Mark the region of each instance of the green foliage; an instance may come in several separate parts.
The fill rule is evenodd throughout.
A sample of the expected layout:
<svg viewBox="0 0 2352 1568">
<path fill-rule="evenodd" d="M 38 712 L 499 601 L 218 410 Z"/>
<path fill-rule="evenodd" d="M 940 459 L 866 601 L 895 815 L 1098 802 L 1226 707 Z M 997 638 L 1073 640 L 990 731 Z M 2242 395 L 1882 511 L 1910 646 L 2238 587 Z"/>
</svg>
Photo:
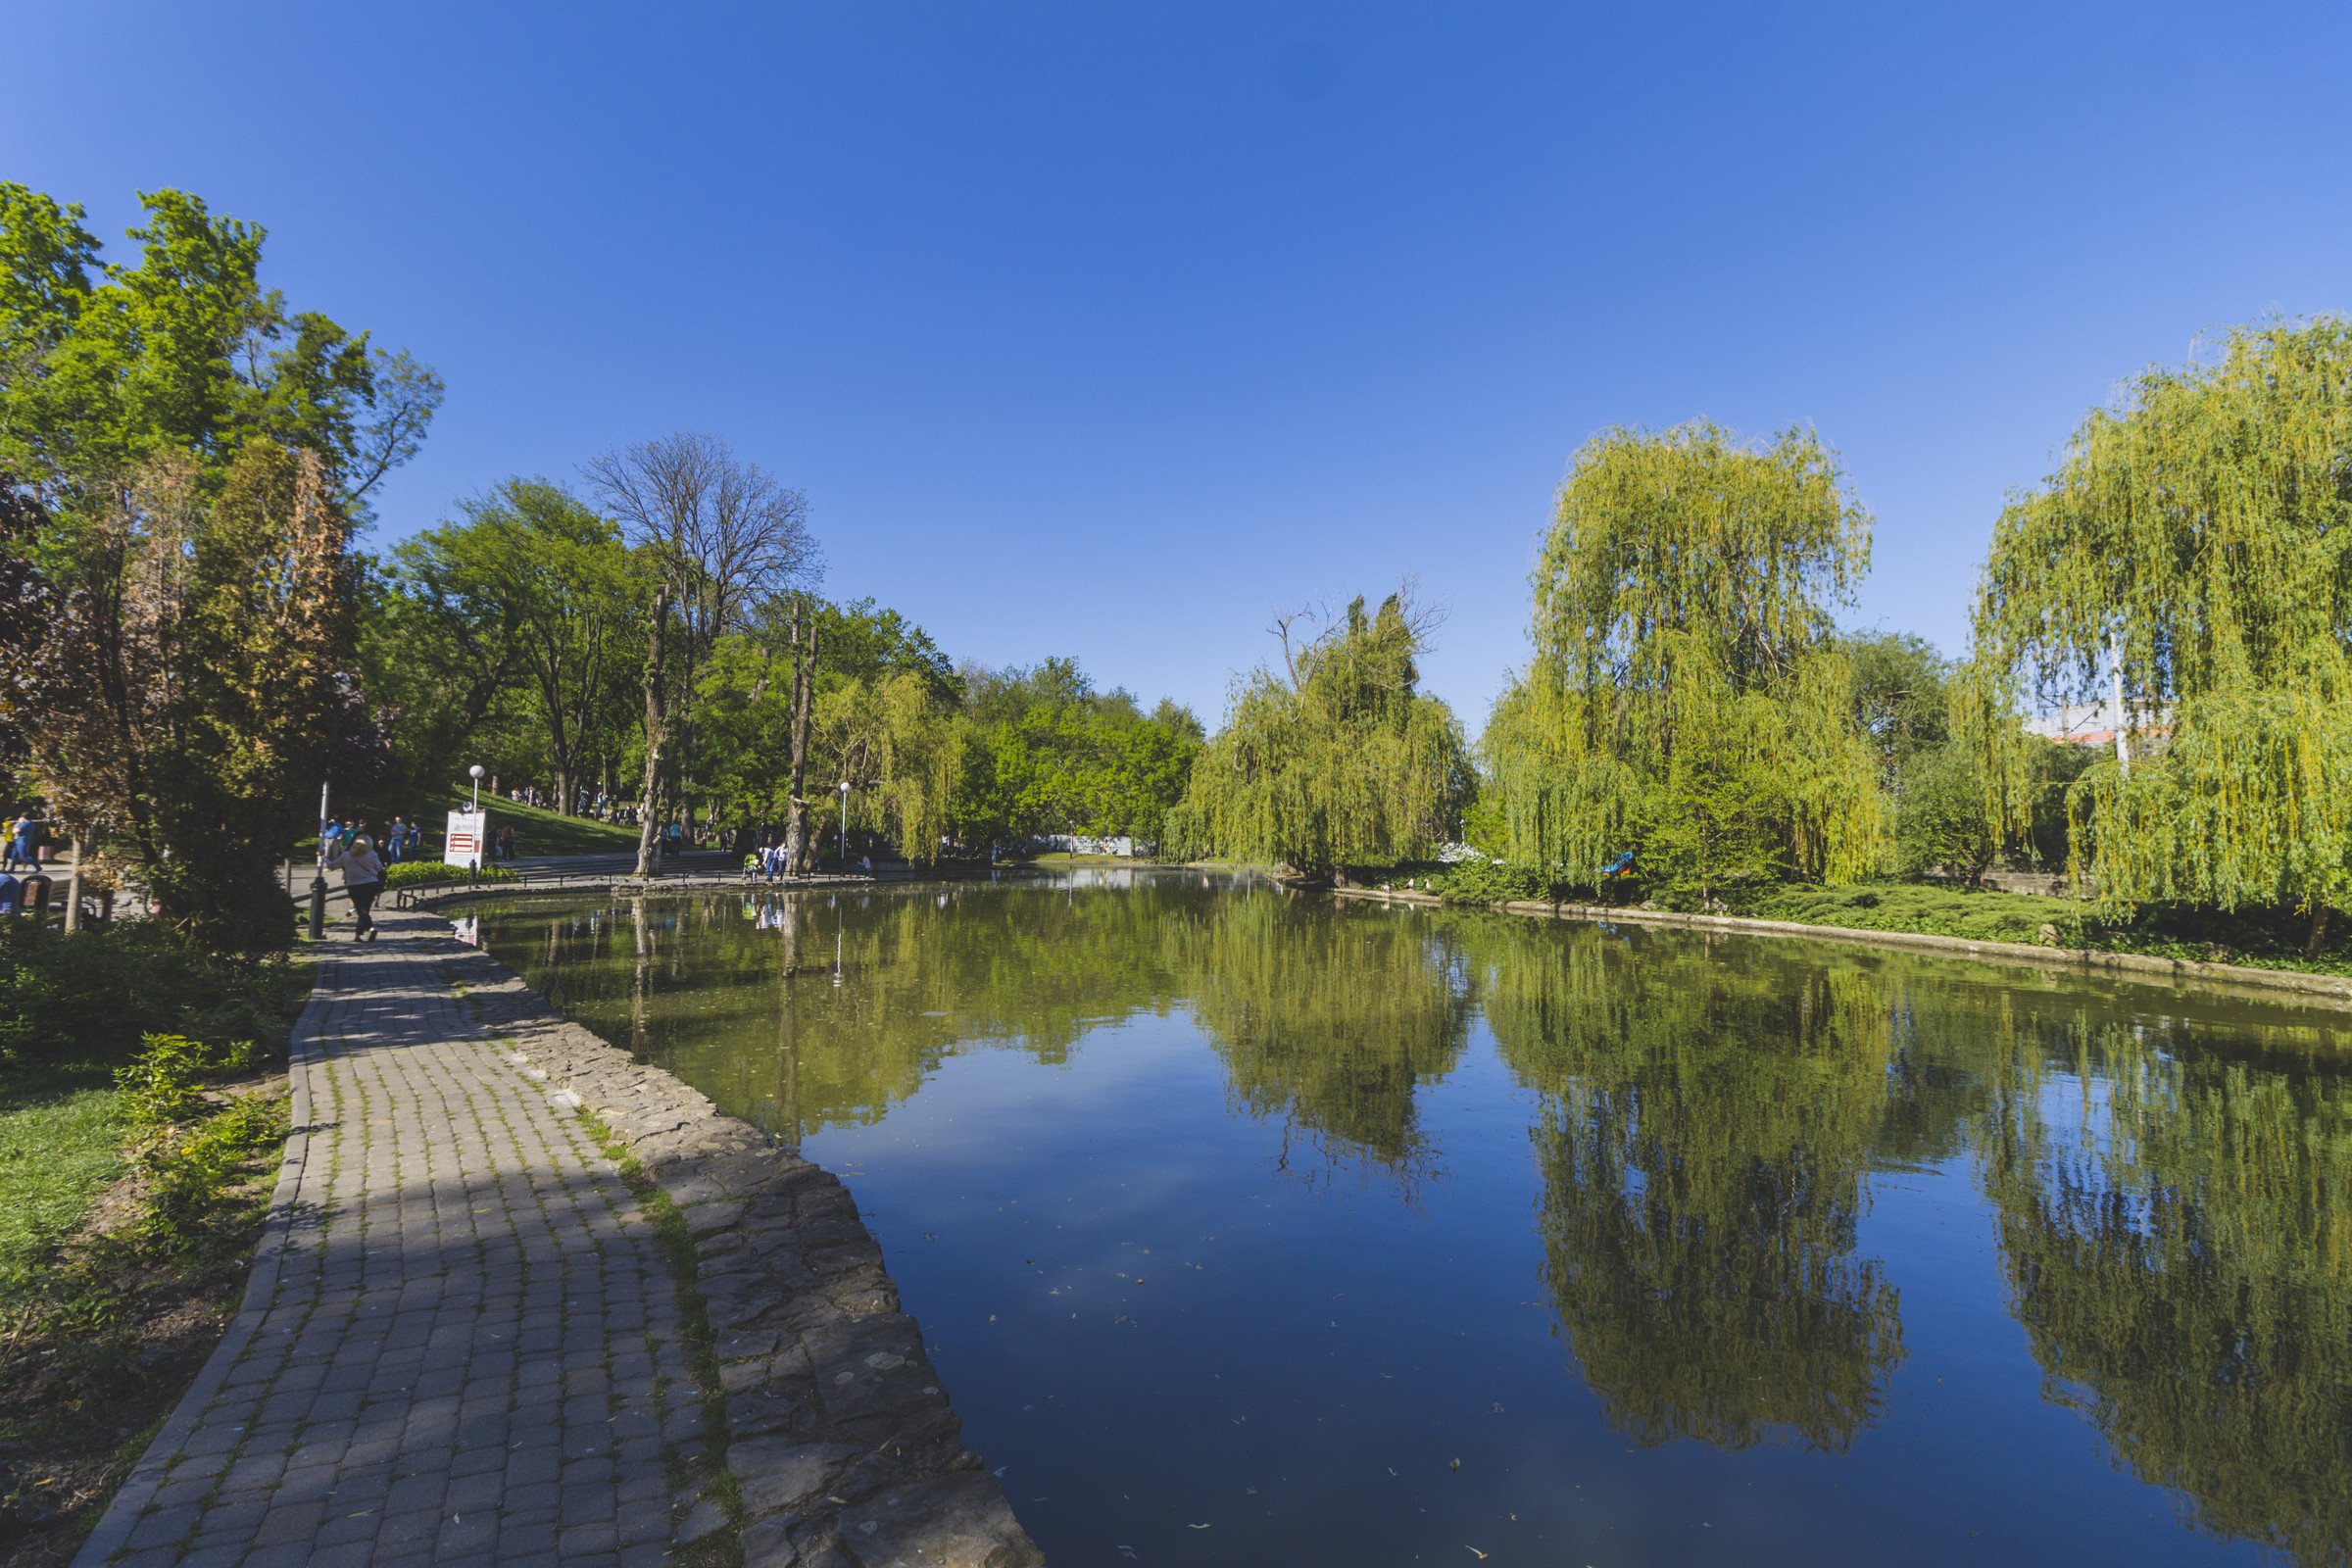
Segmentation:
<svg viewBox="0 0 2352 1568">
<path fill-rule="evenodd" d="M 1447 905 L 1482 906 L 1516 901 L 1551 902 L 1561 896 L 1562 887 L 1537 868 L 1513 865 L 1491 858 L 1476 858 L 1450 864 L 1433 879 L 1437 891 Z"/>
<path fill-rule="evenodd" d="M 209 1080 L 250 1072 L 260 1054 L 250 1040 L 215 1047 L 180 1035 L 148 1034 L 138 1055 L 116 1073 L 131 1163 L 148 1189 L 139 1232 L 151 1242 L 181 1243 L 226 1203 L 229 1191 L 243 1182 L 255 1157 L 285 1135 L 283 1106 L 261 1095 L 238 1095 L 220 1105 L 205 1092 Z"/>
<path fill-rule="evenodd" d="M 258 280 L 265 229 L 211 213 L 200 198 L 172 189 L 141 195 L 146 220 L 128 233 L 141 249 L 136 263 L 100 263 L 98 242 L 82 225 L 83 210 L 14 183 L 0 182 L 0 466 L 29 476 L 76 516 L 84 500 L 160 457 L 192 457 L 216 474 L 255 439 L 315 452 L 328 467 L 340 502 L 355 506 L 391 467 L 413 456 L 443 395 L 438 378 L 404 354 L 385 354 L 318 313 L 295 312 Z"/>
<path fill-rule="evenodd" d="M 1343 617 L 1288 660 L 1287 679 L 1262 667 L 1240 684 L 1223 729 L 1195 761 L 1187 796 L 1169 819 L 1170 846 L 1179 857 L 1217 856 L 1286 865 L 1314 876 L 1340 865 L 1428 858 L 1456 832 L 1476 787 L 1458 722 L 1442 701 L 1419 693 L 1416 661 L 1426 634 L 1402 595 L 1392 595 L 1369 616 L 1359 597 Z"/>
<path fill-rule="evenodd" d="M 1735 738 L 1718 732 L 1691 736 L 1670 758 L 1642 843 L 1640 871 L 1654 901 L 1670 908 L 1711 908 L 1751 900 L 1787 871 L 1789 851 L 1787 828 L 1791 808 L 1780 775 L 1770 760 L 1735 743 Z"/>
<path fill-rule="evenodd" d="M 284 1140 L 288 1122 L 283 1102 L 255 1093 L 237 1097 L 191 1128 L 166 1134 L 140 1150 L 134 1158 L 149 1186 L 141 1222 L 142 1234 L 151 1241 L 184 1244 L 193 1233 L 233 1204 L 232 1193 L 257 1173 L 257 1162 Z"/>
<path fill-rule="evenodd" d="M 220 951 L 258 952 L 285 944 L 288 927 L 266 894 L 270 866 L 305 824 L 321 776 L 364 782 L 379 761 L 352 678 L 354 583 L 345 548 L 350 520 L 387 469 L 413 455 L 440 396 L 438 381 L 404 357 L 382 355 L 320 315 L 294 312 L 257 280 L 264 232 L 172 190 L 147 195 L 137 263 L 104 265 L 74 207 L 0 182 L 0 488 L 13 493 L 1 546 L 15 606 L 4 658 L 9 718 L 29 740 L 28 773 L 77 834 L 119 848 L 173 923 Z"/>
<path fill-rule="evenodd" d="M 1841 643 L 1852 665 L 1856 716 L 1883 758 L 1886 787 L 1899 791 L 1899 779 L 1914 760 L 1941 749 L 1951 738 L 1948 687 L 1952 676 L 1948 661 L 1922 637 L 1906 633 L 1848 635 Z"/>
<path fill-rule="evenodd" d="M 2142 374 L 2124 405 L 2090 415 L 2044 486 L 2012 502 L 1999 520 L 1976 615 L 1979 649 L 2046 701 L 2098 695 L 2102 671 L 2116 663 L 2137 727 L 2169 729 L 2169 737 L 2142 735 L 2130 773 L 2111 760 L 2086 769 L 2073 788 L 2074 816 L 2087 831 L 2086 867 L 2111 909 L 2171 898 L 2221 906 L 2286 905 L 2313 911 L 2352 905 L 2352 321 L 2325 318 L 2235 329 L 2203 362 Z"/>
<path fill-rule="evenodd" d="M 2096 924 L 2094 907 L 2077 901 L 1984 891 L 1965 893 L 1942 887 L 1905 883 L 1877 883 L 1835 888 L 1793 886 L 1780 889 L 1747 911 L 1757 917 L 1850 929 L 1924 933 L 1980 941 L 2075 948 L 2096 945 L 2103 929 Z M 2044 940 L 2044 927 L 2051 929 L 2055 940 Z"/>
<path fill-rule="evenodd" d="M 1050 659 L 1031 668 L 969 671 L 965 710 L 970 726 L 955 815 L 956 835 L 972 846 L 1009 844 L 1053 834 L 1130 836 L 1151 844 L 1162 840 L 1167 814 L 1181 799 L 1201 743 L 1200 726 L 1188 710 L 1165 700 L 1148 716 L 1125 690 L 1102 694 L 1072 661 Z"/>
<path fill-rule="evenodd" d="M 404 540 L 369 584 L 368 635 L 363 645 L 369 692 L 402 713 L 395 734 L 408 777 L 432 777 L 474 739 L 503 702 L 521 745 L 475 747 L 496 766 L 552 781 L 557 801 L 568 807 L 572 787 L 618 760 L 635 719 L 633 682 L 641 660 L 650 578 L 642 557 L 621 544 L 616 526 L 558 485 L 518 476 L 461 506 L 461 518 Z"/>
<path fill-rule="evenodd" d="M 415 860 L 396 863 L 386 868 L 383 881 L 388 889 L 414 888 L 454 883 L 497 883 L 516 880 L 517 871 L 502 865 L 482 865 L 477 872 L 469 872 L 466 868 L 429 860 Z"/>
<path fill-rule="evenodd" d="M 74 831 L 120 845 L 172 924 L 216 951 L 257 953 L 286 946 L 290 930 L 270 868 L 312 818 L 319 778 L 348 766 L 365 738 L 352 710 L 347 671 L 352 633 L 345 520 L 334 509 L 318 460 L 259 439 L 243 445 L 208 500 L 185 464 L 160 466 L 116 499 L 116 510 L 87 520 L 76 546 L 28 570 L 22 614 L 38 631 L 0 646 L 0 667 L 25 728 L 30 768 Z M 0 549 L 38 550 L 39 540 L 0 538 Z"/>
<path fill-rule="evenodd" d="M 1896 807 L 1895 858 L 1897 867 L 1910 876 L 1938 871 L 1975 888 L 1993 863 L 2000 847 L 1995 822 L 1986 814 L 1980 758 L 1968 747 L 1948 741 L 1934 751 L 1916 756 L 1905 768 Z"/>
<path fill-rule="evenodd" d="M 1481 747 L 1502 806 L 1501 847 L 1512 860 L 1554 866 L 1570 881 L 1592 882 L 1624 852 L 1635 849 L 1678 894 L 1709 896 L 1719 884 L 1786 873 L 1809 880 L 1849 881 L 1876 867 L 1886 836 L 1885 745 L 1863 726 L 1855 662 L 1832 634 L 1829 606 L 1846 596 L 1868 562 L 1868 515 L 1849 496 L 1833 455 L 1810 433 L 1794 429 L 1757 450 L 1703 422 L 1655 435 L 1617 429 L 1594 439 L 1577 456 L 1535 576 L 1535 659 L 1495 706 Z"/>
<path fill-rule="evenodd" d="M 156 922 L 129 921 L 64 934 L 27 920 L 0 920 L 0 1065 L 12 1072 L 23 1063 L 77 1060 L 105 1062 L 125 1054 L 147 1033 L 184 1033 L 215 1043 L 253 1038 L 278 1050 L 286 1031 L 286 1005 L 301 975 L 281 961 L 226 962 L 210 958 Z"/>
</svg>

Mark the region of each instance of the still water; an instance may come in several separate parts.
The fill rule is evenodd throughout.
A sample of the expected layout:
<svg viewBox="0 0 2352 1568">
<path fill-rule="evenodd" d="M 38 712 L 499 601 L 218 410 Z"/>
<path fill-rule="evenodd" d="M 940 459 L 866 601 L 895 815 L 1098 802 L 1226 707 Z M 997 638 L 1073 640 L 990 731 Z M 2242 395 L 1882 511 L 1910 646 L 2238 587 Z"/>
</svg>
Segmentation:
<svg viewBox="0 0 2352 1568">
<path fill-rule="evenodd" d="M 671 1070 L 846 1178 L 946 1376 L 967 1435 L 1054 1563 L 1330 1564 L 2344 1563 L 2352 1546 L 2352 1015 L 1866 949 L 1335 903 L 1185 873 L 1108 873 L 986 885 L 492 907 L 480 919 L 484 944 L 579 1021 Z"/>
</svg>

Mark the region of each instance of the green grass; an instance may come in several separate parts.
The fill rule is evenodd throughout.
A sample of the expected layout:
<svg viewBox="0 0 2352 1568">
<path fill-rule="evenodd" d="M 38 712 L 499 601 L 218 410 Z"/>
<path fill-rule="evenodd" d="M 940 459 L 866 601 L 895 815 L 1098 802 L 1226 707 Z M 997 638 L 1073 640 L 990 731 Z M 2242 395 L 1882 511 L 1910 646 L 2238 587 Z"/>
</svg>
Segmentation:
<svg viewBox="0 0 2352 1568">
<path fill-rule="evenodd" d="M 637 828 L 608 824 L 592 818 L 567 817 L 547 809 L 485 796 L 482 804 L 489 809 L 491 826 L 512 825 L 516 829 L 516 857 L 566 856 L 634 852 L 639 841 Z M 460 789 L 426 803 L 422 819 L 425 830 L 422 853 L 435 860 L 442 855 L 446 811 L 468 808 L 471 792 Z M 294 846 L 295 858 L 315 858 L 318 844 L 315 833 Z M 389 821 L 389 813 L 368 817 L 370 829 L 380 834 Z"/>
<path fill-rule="evenodd" d="M 1776 890 L 1743 911 L 1756 917 L 1852 929 L 1925 933 L 1970 940 L 2076 948 L 2099 944 L 2091 906 L 2079 901 L 1988 891 L 1973 893 L 1926 884 L 1884 883 L 1842 887 L 1788 886 Z M 2044 941 L 2043 926 L 2051 926 L 2054 940 Z"/>
<path fill-rule="evenodd" d="M 616 826 L 589 818 L 564 816 L 554 811 L 508 801 L 485 799 L 492 826 L 513 825 L 515 829 L 517 858 L 605 854 L 635 850 L 640 835 L 635 827 Z M 436 808 L 437 812 L 462 808 L 468 805 L 469 792 L 453 791 Z M 437 856 L 442 835 L 434 817 L 428 816 L 426 823 L 427 850 Z"/>
<path fill-rule="evenodd" d="M 2216 911 L 2146 906 L 2128 923 L 2105 920 L 2092 904 L 2067 899 L 1904 883 L 1879 883 L 1838 888 L 1790 886 L 1778 889 L 1741 911 L 1756 917 L 1849 929 L 1912 932 L 1975 940 L 2134 954 L 2175 959 L 2330 974 L 2352 974 L 2352 946 L 2340 940 L 2317 956 L 2305 951 L 2303 919 L 2287 911 Z"/>
<path fill-rule="evenodd" d="M 126 1167 L 122 1151 L 124 1126 L 112 1072 L 102 1064 L 22 1064 L 0 1076 L 0 1305 L 14 1305 L 56 1239 L 72 1231 L 93 1199 Z"/>
</svg>

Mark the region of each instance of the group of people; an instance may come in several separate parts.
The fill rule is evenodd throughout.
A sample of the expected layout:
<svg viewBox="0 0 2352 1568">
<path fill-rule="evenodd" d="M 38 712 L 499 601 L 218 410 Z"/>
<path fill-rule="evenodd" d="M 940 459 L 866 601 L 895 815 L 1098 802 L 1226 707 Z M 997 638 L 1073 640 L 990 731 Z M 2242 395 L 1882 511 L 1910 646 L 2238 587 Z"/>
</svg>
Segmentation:
<svg viewBox="0 0 2352 1568">
<path fill-rule="evenodd" d="M 34 805 L 21 805 L 9 820 L 4 843 L 0 843 L 0 915 L 40 914 L 46 913 L 53 882 L 42 868 L 49 858 L 51 842 L 48 827 Z"/>
<path fill-rule="evenodd" d="M 386 866 L 422 857 L 424 846 L 424 834 L 420 823 L 408 821 L 396 815 L 379 839 L 369 834 L 368 824 L 356 820 L 348 824 L 332 819 L 325 823 L 320 834 L 321 859 L 331 857 L 339 846 L 349 846 L 364 837 L 368 838 L 371 850 Z"/>
</svg>

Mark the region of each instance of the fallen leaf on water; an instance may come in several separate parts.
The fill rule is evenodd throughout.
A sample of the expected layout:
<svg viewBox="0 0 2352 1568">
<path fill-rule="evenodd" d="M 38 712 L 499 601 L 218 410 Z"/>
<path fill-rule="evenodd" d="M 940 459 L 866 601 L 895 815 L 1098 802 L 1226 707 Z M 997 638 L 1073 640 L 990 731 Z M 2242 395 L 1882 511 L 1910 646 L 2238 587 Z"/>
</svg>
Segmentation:
<svg viewBox="0 0 2352 1568">
<path fill-rule="evenodd" d="M 1458 1458 L 1454 1458 L 1449 1461 L 1449 1468 L 1455 1471 L 1459 1471 L 1461 1467 L 1461 1462 Z"/>
<path fill-rule="evenodd" d="M 1200 1523 L 1197 1524 L 1189 1524 L 1188 1528 L 1195 1530 L 1205 1530 L 1211 1528 L 1211 1525 L 1207 1523 Z"/>
<path fill-rule="evenodd" d="M 826 1500 L 838 1505 L 847 1505 L 847 1500 L 836 1495 L 831 1494 L 827 1494 Z"/>
<path fill-rule="evenodd" d="M 1465 1544 L 1465 1549 L 1470 1551 L 1479 1559 L 1484 1560 L 1488 1558 L 1489 1554 Z"/>
</svg>

